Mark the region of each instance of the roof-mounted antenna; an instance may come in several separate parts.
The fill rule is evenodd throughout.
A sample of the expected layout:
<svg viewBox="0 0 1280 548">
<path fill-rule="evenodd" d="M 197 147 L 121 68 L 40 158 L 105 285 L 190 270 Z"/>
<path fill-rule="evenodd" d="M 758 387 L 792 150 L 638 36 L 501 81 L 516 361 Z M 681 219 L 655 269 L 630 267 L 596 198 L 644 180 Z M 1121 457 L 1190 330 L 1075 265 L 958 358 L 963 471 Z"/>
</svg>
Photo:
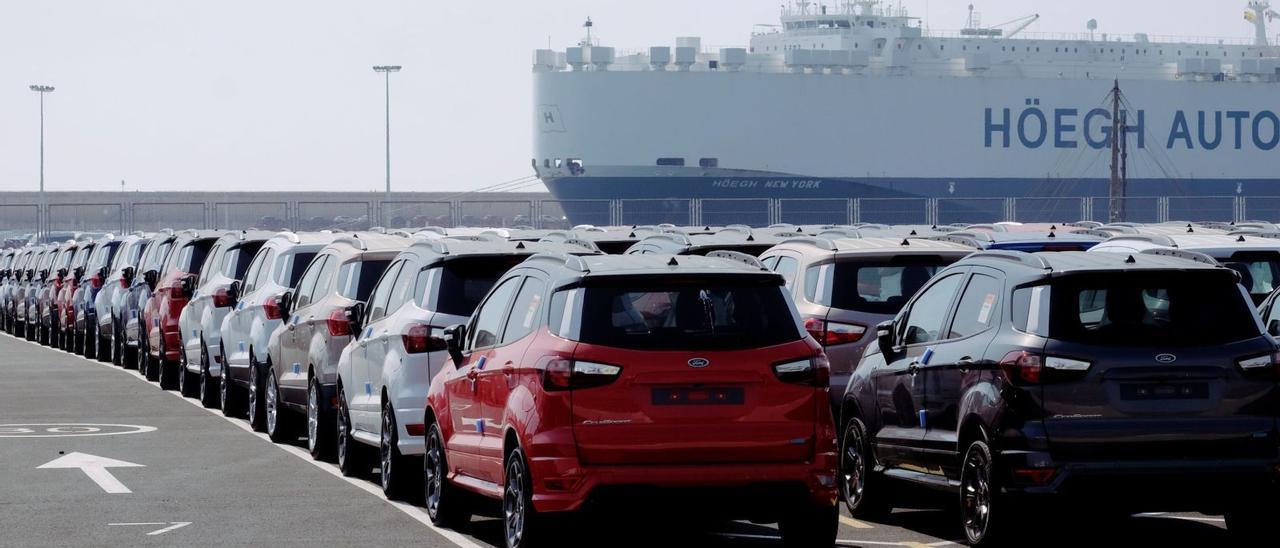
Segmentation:
<svg viewBox="0 0 1280 548">
<path fill-rule="evenodd" d="M 1243 235 L 1239 235 L 1236 241 L 1241 243 L 1246 242 L 1245 236 Z"/>
<path fill-rule="evenodd" d="M 674 256 L 669 260 L 670 261 L 666 264 L 669 266 L 679 266 L 679 264 Z"/>
<path fill-rule="evenodd" d="M 1048 236 L 1048 238 L 1056 238 L 1056 233 L 1052 231 L 1051 231 Z"/>
<path fill-rule="evenodd" d="M 516 249 L 521 250 L 526 249 L 525 245 L 523 241 L 517 243 Z"/>
<path fill-rule="evenodd" d="M 917 231 L 913 229 L 909 234 L 909 236 L 916 236 L 918 235 Z"/>
<path fill-rule="evenodd" d="M 1134 264 L 1137 262 L 1133 255 L 1129 255 L 1127 259 L 1125 261 L 1126 264 Z"/>
<path fill-rule="evenodd" d="M 904 237 L 904 239 L 900 245 L 903 246 L 908 246 L 911 244 L 910 243 L 909 239 L 905 239 Z"/>
</svg>

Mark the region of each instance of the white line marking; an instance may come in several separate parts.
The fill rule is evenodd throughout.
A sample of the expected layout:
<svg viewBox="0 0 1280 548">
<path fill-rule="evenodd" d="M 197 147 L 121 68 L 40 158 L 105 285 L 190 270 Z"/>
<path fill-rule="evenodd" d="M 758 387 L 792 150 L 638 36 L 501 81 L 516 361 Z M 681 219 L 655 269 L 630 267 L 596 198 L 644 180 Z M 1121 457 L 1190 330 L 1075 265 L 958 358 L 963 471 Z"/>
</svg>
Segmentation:
<svg viewBox="0 0 1280 548">
<path fill-rule="evenodd" d="M 108 467 L 144 467 L 144 465 L 76 452 L 72 452 L 37 467 L 37 469 L 79 469 L 108 494 L 128 494 L 132 492 L 108 471 Z"/>
<path fill-rule="evenodd" d="M 1171 515 L 1164 513 L 1150 513 L 1148 514 L 1138 514 L 1133 517 L 1142 518 L 1175 519 L 1180 520 L 1217 523 L 1224 523 L 1226 519 L 1203 516 L 1187 516 Z"/>
<path fill-rule="evenodd" d="M 841 523 L 856 529 L 873 529 L 872 525 L 863 522 L 847 516 L 841 515 L 839 517 L 840 524 Z"/>
<path fill-rule="evenodd" d="M 402 502 L 386 500 L 382 495 L 381 489 L 366 481 L 343 476 L 338 468 L 331 464 L 313 460 L 308 452 L 296 447 L 272 443 L 266 434 L 256 432 L 245 422 L 239 419 L 223 416 L 220 410 L 205 408 L 200 402 L 188 399 L 175 392 L 164 390 L 149 382 L 135 370 L 125 369 L 108 362 L 100 362 L 65 352 L 63 353 L 75 357 L 94 365 L 125 374 L 144 381 L 147 385 L 177 398 L 226 421 L 250 433 L 273 446 L 285 451 L 327 472 L 331 475 L 359 489 L 377 497 L 378 499 L 395 508 L 447 540 L 462 548 L 491 548 L 487 546 L 479 544 L 463 535 L 451 530 L 437 527 L 433 524 L 424 509 Z M 20 342 L 29 342 L 22 338 Z M 4 334 L 12 339 L 12 335 Z"/>
<path fill-rule="evenodd" d="M 168 522 L 124 522 L 122 523 L 109 523 L 108 526 L 130 526 L 153 525 L 164 525 Z"/>
<path fill-rule="evenodd" d="M 192 522 L 174 522 L 168 527 L 167 527 L 147 533 L 148 536 L 155 536 L 159 535 L 179 529 L 188 525 L 192 524 Z"/>
</svg>

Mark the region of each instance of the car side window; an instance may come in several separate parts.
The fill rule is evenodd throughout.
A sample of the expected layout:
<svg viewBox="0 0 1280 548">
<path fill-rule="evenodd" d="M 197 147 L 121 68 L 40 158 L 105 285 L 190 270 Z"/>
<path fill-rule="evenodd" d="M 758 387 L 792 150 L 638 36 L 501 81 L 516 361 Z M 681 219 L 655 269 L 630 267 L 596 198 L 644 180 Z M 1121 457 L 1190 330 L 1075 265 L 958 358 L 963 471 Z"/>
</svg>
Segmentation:
<svg viewBox="0 0 1280 548">
<path fill-rule="evenodd" d="M 200 280 L 208 280 L 211 275 L 221 270 L 223 258 L 225 254 L 225 247 L 219 244 L 214 246 L 209 255 L 209 259 L 204 262 L 199 270 L 198 276 Z M 194 251 L 194 246 L 188 246 L 186 249 Z"/>
<path fill-rule="evenodd" d="M 944 322 L 958 288 L 964 277 L 960 272 L 942 278 L 923 292 L 912 305 L 902 331 L 902 344 L 907 345 L 923 344 L 940 340 Z"/>
<path fill-rule="evenodd" d="M 507 279 L 492 291 L 489 296 L 476 312 L 468 337 L 469 341 L 468 348 L 472 349 L 485 348 L 497 345 L 501 339 L 501 332 L 507 312 L 510 308 L 511 301 L 523 277 L 518 276 Z"/>
<path fill-rule="evenodd" d="M 295 308 L 299 308 L 310 304 L 311 300 L 311 294 L 314 290 L 318 278 L 321 271 L 329 260 L 329 256 L 323 256 L 312 263 L 304 275 L 299 282 L 295 292 L 295 298 L 296 304 Z"/>
<path fill-rule="evenodd" d="M 267 252 L 265 251 L 255 256 L 247 272 L 242 285 L 241 293 L 246 294 L 251 292 L 257 287 L 257 278 L 262 269 Z"/>
<path fill-rule="evenodd" d="M 776 270 L 776 265 L 779 258 L 775 256 L 773 257 L 766 257 L 761 259 L 761 264 L 767 269 L 772 270 L 770 271 Z"/>
<path fill-rule="evenodd" d="M 796 275 L 799 268 L 799 263 L 797 259 L 787 256 L 780 257 L 776 266 L 773 270 L 783 277 L 787 288 L 790 289 L 794 286 Z"/>
<path fill-rule="evenodd" d="M 387 314 L 391 314 L 396 312 L 416 295 L 415 290 L 417 283 L 412 267 L 408 261 L 404 261 L 403 272 L 398 273 L 398 280 L 394 286 L 387 305 Z"/>
<path fill-rule="evenodd" d="M 388 300 L 397 282 L 397 277 L 404 264 L 404 261 L 397 261 L 389 267 L 377 285 L 369 299 L 369 310 L 366 324 L 377 321 L 385 317 L 388 312 Z"/>
<path fill-rule="evenodd" d="M 323 298 L 330 292 L 335 272 L 338 270 L 338 259 L 331 255 L 325 263 L 324 268 L 320 270 L 315 285 L 310 293 L 310 301 L 314 302 Z"/>
<path fill-rule="evenodd" d="M 428 306 L 428 296 L 427 292 L 432 285 L 432 279 L 439 275 L 441 269 L 437 268 L 422 270 L 417 274 L 414 285 L 414 300 L 417 306 L 425 310 Z"/>
<path fill-rule="evenodd" d="M 1002 285 L 999 279 L 983 274 L 974 274 L 966 287 L 957 307 L 948 338 L 953 339 L 967 337 L 985 331 L 999 321 Z"/>
<path fill-rule="evenodd" d="M 540 320 L 545 288 L 545 283 L 536 278 L 528 277 L 522 287 L 514 302 L 511 313 L 508 317 L 502 337 L 502 344 L 509 344 L 523 338 L 534 331 Z"/>
<path fill-rule="evenodd" d="M 275 249 L 267 249 L 257 255 L 260 262 L 258 270 L 256 274 L 252 274 L 248 277 L 253 279 L 254 288 L 260 288 L 270 279 L 270 275 L 276 261 L 277 254 Z"/>
<path fill-rule="evenodd" d="M 1272 322 L 1280 320 L 1280 307 L 1273 303 L 1267 312 L 1267 315 L 1265 319 L 1264 326 L 1269 330 Z"/>
</svg>

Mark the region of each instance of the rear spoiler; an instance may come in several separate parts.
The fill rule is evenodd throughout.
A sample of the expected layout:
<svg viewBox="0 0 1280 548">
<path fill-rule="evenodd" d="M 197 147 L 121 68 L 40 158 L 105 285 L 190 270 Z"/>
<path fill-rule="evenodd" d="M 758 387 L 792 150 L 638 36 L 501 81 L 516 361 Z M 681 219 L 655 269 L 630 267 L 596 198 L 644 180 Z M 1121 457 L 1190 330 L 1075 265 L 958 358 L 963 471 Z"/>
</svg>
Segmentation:
<svg viewBox="0 0 1280 548">
<path fill-rule="evenodd" d="M 1198 252 L 1178 249 L 1158 248 L 1153 248 L 1142 251 L 1142 254 L 1171 257 L 1179 258 L 1214 266 L 1221 266 L 1221 263 L 1212 257 L 1206 254 Z"/>
<path fill-rule="evenodd" d="M 758 259 L 758 258 L 748 254 L 740 252 L 723 250 L 708 252 L 706 257 L 725 259 L 744 264 L 758 269 L 768 271 Z"/>
</svg>

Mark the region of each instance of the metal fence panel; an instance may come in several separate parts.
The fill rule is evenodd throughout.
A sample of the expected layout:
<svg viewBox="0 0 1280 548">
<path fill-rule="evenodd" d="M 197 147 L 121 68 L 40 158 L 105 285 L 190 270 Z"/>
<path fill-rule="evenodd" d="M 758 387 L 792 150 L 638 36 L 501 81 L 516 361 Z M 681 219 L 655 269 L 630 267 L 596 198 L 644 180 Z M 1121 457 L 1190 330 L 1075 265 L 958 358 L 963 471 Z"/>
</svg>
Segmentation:
<svg viewBox="0 0 1280 548">
<path fill-rule="evenodd" d="M 1250 220 L 1261 220 L 1273 222 L 1280 220 L 1280 197 L 1249 197 L 1244 199 L 1244 206 L 1243 219 Z"/>
<path fill-rule="evenodd" d="M 850 216 L 850 200 L 846 199 L 780 199 L 778 202 L 780 222 L 788 224 L 808 224 L 812 225 L 833 224 L 850 224 L 852 220 Z"/>
<path fill-rule="evenodd" d="M 534 227 L 534 218 L 533 203 L 529 201 L 464 201 L 459 203 L 460 226 L 487 227 Z"/>
<path fill-rule="evenodd" d="M 1172 220 L 1203 221 L 1213 221 L 1230 222 L 1235 220 L 1235 198 L 1230 196 L 1204 197 L 1180 197 L 1167 197 L 1167 219 Z"/>
<path fill-rule="evenodd" d="M 541 212 L 539 228 L 557 228 L 562 226 L 567 228 L 577 225 L 584 225 L 607 226 L 612 224 L 610 202 L 606 200 L 542 200 L 540 204 Z"/>
<path fill-rule="evenodd" d="M 621 200 L 621 220 L 623 225 L 648 225 L 668 223 L 680 226 L 686 226 L 692 224 L 691 213 L 691 201 L 686 199 L 668 199 L 664 200 Z"/>
<path fill-rule="evenodd" d="M 866 223 L 891 224 L 929 224 L 929 204 L 927 199 L 919 198 L 866 198 L 859 200 L 859 221 Z"/>
<path fill-rule="evenodd" d="M 450 202 L 396 202 L 381 202 L 383 223 L 387 228 L 420 228 L 429 226 L 448 227 L 453 227 L 452 207 Z"/>
<path fill-rule="evenodd" d="M 206 228 L 205 219 L 206 203 L 152 203 L 140 202 L 132 204 L 130 219 L 132 220 L 130 230 L 153 232 L 164 228 L 183 229 L 191 228 L 202 229 Z"/>
<path fill-rule="evenodd" d="M 343 231 L 366 230 L 372 227 L 372 204 L 368 202 L 298 202 L 297 207 L 297 218 L 296 229 L 302 231 L 327 230 Z"/>
<path fill-rule="evenodd" d="M 1085 204 L 1085 199 L 1080 197 L 1061 197 L 1059 198 L 1019 198 L 1014 201 L 1014 221 L 1027 223 L 1066 222 L 1076 222 L 1084 219 L 1086 215 L 1084 210 Z"/>
<path fill-rule="evenodd" d="M 939 198 L 937 202 L 937 223 L 942 224 L 967 223 L 983 223 L 1004 221 L 1006 216 L 1006 200 L 1002 198 Z"/>
<path fill-rule="evenodd" d="M 124 209 L 118 202 L 108 204 L 49 204 L 48 209 L 49 218 L 48 229 L 52 231 L 123 233 L 125 228 Z"/>
<path fill-rule="evenodd" d="M 291 227 L 288 211 L 288 204 L 284 202 L 221 202 L 213 204 L 211 223 L 215 228 L 230 229 L 245 229 L 250 227 L 266 230 L 284 230 Z"/>
<path fill-rule="evenodd" d="M 23 204 L 7 204 L 5 205 L 0 205 L 0 230 L 11 231 L 21 231 L 35 233 L 38 221 L 38 206 L 34 204 L 29 205 Z"/>
<path fill-rule="evenodd" d="M 743 224 L 758 227 L 769 226 L 769 199 L 705 199 L 700 201 L 701 207 L 701 224 L 715 226 L 721 226 L 733 224 Z"/>
<path fill-rule="evenodd" d="M 1160 199 L 1156 197 L 1131 197 L 1123 199 L 1126 212 L 1124 222 L 1130 222 L 1150 223 L 1160 221 Z M 1109 221 L 1109 197 L 1094 197 L 1093 202 L 1093 219 L 1087 219 L 1104 223 Z"/>
</svg>

